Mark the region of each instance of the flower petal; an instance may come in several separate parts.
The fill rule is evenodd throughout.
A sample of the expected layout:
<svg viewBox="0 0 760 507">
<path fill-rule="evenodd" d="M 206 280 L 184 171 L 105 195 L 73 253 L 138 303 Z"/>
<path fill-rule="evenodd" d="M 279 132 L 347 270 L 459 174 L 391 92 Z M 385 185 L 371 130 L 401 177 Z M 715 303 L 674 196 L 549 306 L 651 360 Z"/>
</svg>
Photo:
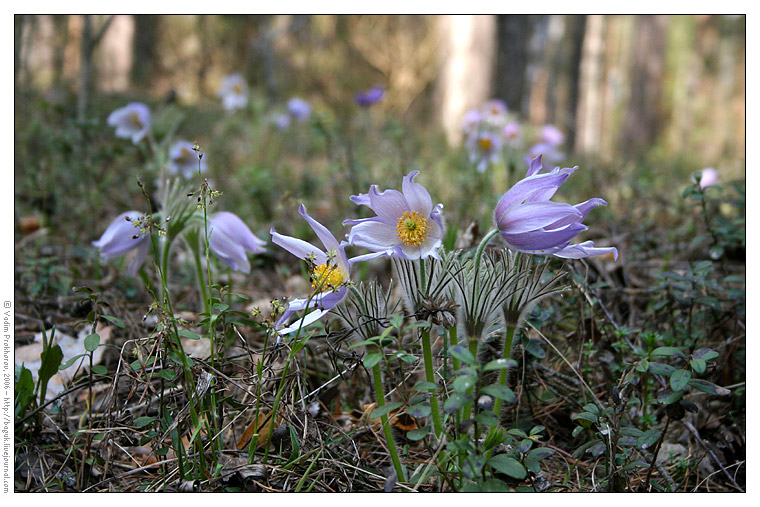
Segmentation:
<svg viewBox="0 0 760 507">
<path fill-rule="evenodd" d="M 510 247 L 522 251 L 537 251 L 544 250 L 559 246 L 564 247 L 574 237 L 580 232 L 587 229 L 587 226 L 580 223 L 573 223 L 559 229 L 553 230 L 541 230 L 515 234 L 501 234 Z"/>
<path fill-rule="evenodd" d="M 570 245 L 559 251 L 553 254 L 558 257 L 575 259 L 609 254 L 613 255 L 616 262 L 618 258 L 618 250 L 614 247 L 594 247 L 593 241 L 587 241 L 579 244 Z"/>
<path fill-rule="evenodd" d="M 261 253 L 265 251 L 263 247 L 266 243 L 254 235 L 243 221 L 236 215 L 229 212 L 223 211 L 215 214 L 211 219 L 211 223 L 213 227 L 217 227 L 224 232 L 243 247 L 246 251 L 254 253 Z"/>
<path fill-rule="evenodd" d="M 272 236 L 272 242 L 286 250 L 297 257 L 304 260 L 313 255 L 317 264 L 321 264 L 326 262 L 327 256 L 323 251 L 307 242 L 297 238 L 282 235 L 278 233 L 273 228 L 269 231 Z"/>
<path fill-rule="evenodd" d="M 353 226 L 348 235 L 348 239 L 350 244 L 368 249 L 375 252 L 389 250 L 402 243 L 394 226 L 389 225 L 384 222 L 378 221 L 368 221 Z"/>
<path fill-rule="evenodd" d="M 582 214 L 574 207 L 565 203 L 558 203 L 550 201 L 543 202 L 532 202 L 516 206 L 504 214 L 498 222 L 498 226 L 502 233 L 509 234 L 518 234 L 541 229 L 559 221 L 564 219 L 579 223 L 582 219 Z"/>
<path fill-rule="evenodd" d="M 403 179 L 402 188 L 403 194 L 410 210 L 418 212 L 427 217 L 431 213 L 433 206 L 432 199 L 428 191 L 420 184 L 413 181 L 415 177 L 419 174 L 419 171 L 412 171 Z M 396 218 L 401 217 L 399 214 Z"/>
<path fill-rule="evenodd" d="M 390 189 L 379 193 L 376 185 L 371 185 L 369 192 L 369 196 L 371 204 L 371 209 L 386 223 L 395 226 L 399 219 L 405 211 L 410 211 L 407 201 L 402 193 L 394 189 Z"/>
<path fill-rule="evenodd" d="M 327 252 L 333 251 L 338 252 L 340 244 L 332 234 L 329 230 L 307 214 L 305 206 L 301 204 L 298 211 L 309 224 L 325 247 Z"/>
</svg>

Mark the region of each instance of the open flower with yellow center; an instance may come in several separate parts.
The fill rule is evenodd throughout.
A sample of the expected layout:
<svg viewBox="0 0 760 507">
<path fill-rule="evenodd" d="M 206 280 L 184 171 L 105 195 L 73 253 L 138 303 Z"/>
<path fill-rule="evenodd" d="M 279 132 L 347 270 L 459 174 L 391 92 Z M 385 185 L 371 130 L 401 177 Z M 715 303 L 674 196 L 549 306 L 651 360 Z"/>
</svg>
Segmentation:
<svg viewBox="0 0 760 507">
<path fill-rule="evenodd" d="M 476 165 L 477 172 L 484 172 L 489 165 L 498 163 L 501 155 L 502 141 L 499 135 L 487 130 L 482 130 L 469 137 L 466 143 L 468 151 L 470 162 Z"/>
<path fill-rule="evenodd" d="M 207 166 L 207 158 L 205 154 L 199 160 L 198 152 L 194 151 L 194 144 L 188 141 L 182 140 L 176 142 L 171 148 L 169 152 L 169 173 L 176 174 L 180 173 L 186 179 L 190 179 L 197 175 L 199 168 L 201 173 L 205 173 Z"/>
<path fill-rule="evenodd" d="M 151 123 L 151 114 L 149 108 L 145 104 L 137 102 L 133 102 L 122 108 L 113 111 L 107 118 L 107 124 L 116 128 L 115 135 L 120 138 L 130 138 L 134 144 L 139 143 L 148 133 Z"/>
<path fill-rule="evenodd" d="M 378 216 L 364 219 L 348 220 L 343 222 L 353 226 L 348 236 L 349 243 L 376 252 L 385 252 L 390 255 L 412 260 L 430 256 L 440 258 L 437 251 L 441 244 L 444 230 L 442 220 L 442 204 L 433 207 L 431 196 L 423 186 L 413 181 L 419 171 L 413 171 L 404 178 L 402 186 L 403 193 L 393 189 L 379 192 L 376 185 L 371 186 L 368 194 L 361 194 L 350 198 L 355 204 L 369 206 Z"/>
<path fill-rule="evenodd" d="M 224 78 L 220 87 L 217 91 L 217 96 L 222 99 L 224 109 L 228 111 L 232 111 L 246 107 L 248 99 L 248 85 L 244 78 L 238 73 L 228 75 Z"/>
<path fill-rule="evenodd" d="M 348 292 L 350 267 L 357 262 L 368 260 L 384 255 L 384 252 L 363 255 L 348 259 L 345 252 L 346 242 L 339 242 L 328 229 L 308 215 L 304 206 L 300 205 L 299 212 L 311 227 L 325 247 L 324 251 L 300 239 L 282 235 L 271 229 L 272 241 L 297 257 L 308 262 L 311 270 L 310 279 L 313 293 L 310 298 L 295 299 L 289 302 L 287 309 L 276 324 L 280 335 L 290 334 L 320 319 L 345 298 Z M 294 314 L 310 308 L 317 308 L 303 318 L 299 318 L 289 326 L 282 328 Z"/>
</svg>

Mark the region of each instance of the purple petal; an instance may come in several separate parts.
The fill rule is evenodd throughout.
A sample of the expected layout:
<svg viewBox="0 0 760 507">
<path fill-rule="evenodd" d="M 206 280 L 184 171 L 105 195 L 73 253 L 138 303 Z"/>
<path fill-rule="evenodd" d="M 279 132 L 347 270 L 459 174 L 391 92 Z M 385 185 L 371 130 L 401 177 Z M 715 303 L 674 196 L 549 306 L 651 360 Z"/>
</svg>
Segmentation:
<svg viewBox="0 0 760 507">
<path fill-rule="evenodd" d="M 389 254 L 385 251 L 380 251 L 382 252 L 377 252 L 356 256 L 347 260 L 350 267 L 351 266 L 356 263 L 361 262 L 373 260 L 380 257 L 386 256 Z"/>
<path fill-rule="evenodd" d="M 278 233 L 273 228 L 269 231 L 272 236 L 272 242 L 286 250 L 297 257 L 304 260 L 313 255 L 317 264 L 321 264 L 326 263 L 327 255 L 321 250 L 307 242 L 297 238 L 282 235 Z"/>
<path fill-rule="evenodd" d="M 372 251 L 384 251 L 392 249 L 402 243 L 394 226 L 378 221 L 368 221 L 353 226 L 348 236 L 349 243 L 353 245 L 362 247 Z"/>
<path fill-rule="evenodd" d="M 223 231 L 220 227 L 211 230 L 209 238 L 209 247 L 214 254 L 224 263 L 234 270 L 239 270 L 245 273 L 250 273 L 250 264 L 247 258 L 244 247 Z"/>
<path fill-rule="evenodd" d="M 443 230 L 436 220 L 428 222 L 429 227 L 428 236 L 422 244 L 418 246 L 408 245 L 401 243 L 400 247 L 404 257 L 410 260 L 413 260 L 430 256 L 440 260 L 440 257 L 437 250 L 441 247 Z"/>
<path fill-rule="evenodd" d="M 572 171 L 569 171 L 530 176 L 523 179 L 518 182 L 501 197 L 495 208 L 494 217 L 496 222 L 500 221 L 504 214 L 515 205 L 528 201 L 548 201 L 551 197 L 570 175 Z"/>
<path fill-rule="evenodd" d="M 223 211 L 215 214 L 210 220 L 212 227 L 217 227 L 242 246 L 246 251 L 254 253 L 261 253 L 265 251 L 263 247 L 266 243 L 254 235 L 243 221 L 233 213 Z"/>
<path fill-rule="evenodd" d="M 599 248 L 595 247 L 593 241 L 587 241 L 582 243 L 574 245 L 570 245 L 559 251 L 554 253 L 555 256 L 565 258 L 577 259 L 581 258 L 611 254 L 612 254 L 617 262 L 618 257 L 618 250 L 614 247 L 603 247 Z"/>
<path fill-rule="evenodd" d="M 356 204 L 359 205 L 363 205 L 368 207 L 372 206 L 371 205 L 370 199 L 368 194 L 357 194 L 359 195 L 350 196 L 350 200 Z"/>
<path fill-rule="evenodd" d="M 501 217 L 497 224 L 501 232 L 507 234 L 517 234 L 537 230 L 551 225 L 560 220 L 567 219 L 576 222 L 580 222 L 582 218 L 581 212 L 569 204 L 548 201 L 544 202 L 532 202 L 516 206 L 511 209 Z"/>
<path fill-rule="evenodd" d="M 369 196 L 371 204 L 371 209 L 386 223 L 395 226 L 404 212 L 410 211 L 407 202 L 402 193 L 394 189 L 390 189 L 380 193 L 377 189 L 377 185 L 372 185 L 369 192 Z"/>
<path fill-rule="evenodd" d="M 535 157 L 530 161 L 529 168 L 526 174 L 526 178 L 527 177 L 531 176 L 537 173 L 541 170 L 543 166 L 542 161 L 542 155 L 539 155 Z"/>
<path fill-rule="evenodd" d="M 338 252 L 340 246 L 337 240 L 327 228 L 308 215 L 305 206 L 301 204 L 298 211 L 309 224 L 325 247 L 327 252 L 333 251 Z"/>
<path fill-rule="evenodd" d="M 431 196 L 425 188 L 420 184 L 413 181 L 419 171 L 412 171 L 403 179 L 402 188 L 404 197 L 408 204 L 410 210 L 420 213 L 426 217 L 430 215 L 433 207 Z M 398 215 L 397 218 L 402 215 Z"/>
<path fill-rule="evenodd" d="M 128 267 L 128 271 L 130 275 L 134 277 L 138 270 L 142 265 L 145 261 L 150 246 L 150 242 L 147 236 L 145 236 L 142 242 L 137 248 L 135 253 Z"/>
<path fill-rule="evenodd" d="M 517 234 L 501 234 L 506 242 L 514 249 L 524 251 L 539 251 L 561 246 L 565 247 L 568 242 L 580 232 L 587 229 L 587 226 L 579 223 L 572 223 L 562 228 L 554 230 L 541 230 L 528 232 Z"/>
</svg>

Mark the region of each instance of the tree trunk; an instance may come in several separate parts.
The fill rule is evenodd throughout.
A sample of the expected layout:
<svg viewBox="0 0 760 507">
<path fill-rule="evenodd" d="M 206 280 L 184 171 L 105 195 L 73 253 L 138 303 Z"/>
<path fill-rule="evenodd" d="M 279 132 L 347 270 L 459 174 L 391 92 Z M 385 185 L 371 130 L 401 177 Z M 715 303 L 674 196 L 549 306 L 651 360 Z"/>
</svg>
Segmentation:
<svg viewBox="0 0 760 507">
<path fill-rule="evenodd" d="M 134 15 L 133 60 L 132 59 L 131 80 L 133 85 L 138 88 L 147 89 L 151 87 L 157 66 L 159 43 L 159 32 L 161 21 L 161 16 L 155 15 Z"/>
<path fill-rule="evenodd" d="M 497 54 L 494 84 L 494 95 L 504 100 L 510 109 L 524 117 L 528 117 L 528 111 L 526 72 L 528 64 L 529 43 L 532 36 L 535 23 L 538 16 L 532 15 L 498 15 L 497 20 Z"/>
</svg>

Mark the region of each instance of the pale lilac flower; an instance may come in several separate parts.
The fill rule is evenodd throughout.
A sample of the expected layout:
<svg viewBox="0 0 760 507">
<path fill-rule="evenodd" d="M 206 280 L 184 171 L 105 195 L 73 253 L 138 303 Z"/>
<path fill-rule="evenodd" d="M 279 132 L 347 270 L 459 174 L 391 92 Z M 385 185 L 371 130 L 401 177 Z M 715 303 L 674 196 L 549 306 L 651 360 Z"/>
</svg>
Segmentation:
<svg viewBox="0 0 760 507">
<path fill-rule="evenodd" d="M 290 114 L 296 121 L 300 122 L 304 122 L 310 115 L 312 110 L 311 105 L 307 101 L 297 97 L 295 97 L 288 100 L 287 107 Z"/>
<path fill-rule="evenodd" d="M 469 159 L 471 163 L 476 164 L 476 170 L 481 173 L 485 172 L 489 165 L 498 163 L 501 154 L 502 142 L 499 136 L 489 131 L 483 130 L 469 137 L 466 144 L 469 154 Z"/>
<path fill-rule="evenodd" d="M 494 212 L 494 220 L 504 240 L 511 249 L 527 253 L 549 255 L 567 258 L 578 258 L 608 254 L 613 254 L 617 260 L 617 249 L 613 247 L 603 248 L 595 248 L 592 241 L 571 245 L 570 241 L 580 232 L 588 228 L 582 222 L 589 211 L 597 206 L 607 204 L 603 199 L 593 198 L 574 206 L 564 203 L 557 203 L 549 200 L 564 182 L 577 168 L 556 168 L 550 173 L 540 173 L 542 165 L 540 156 L 532 160 L 525 178 L 516 183 L 499 201 Z"/>
<path fill-rule="evenodd" d="M 369 193 L 350 197 L 355 204 L 369 206 L 378 216 L 364 219 L 347 220 L 343 223 L 353 225 L 348 237 L 350 244 L 366 248 L 375 252 L 385 252 L 389 255 L 413 260 L 430 256 L 440 258 L 437 251 L 441 244 L 444 230 L 442 220 L 442 204 L 433 207 L 431 196 L 423 186 L 413 181 L 419 171 L 412 171 L 403 180 L 402 187 L 403 193 L 393 189 L 379 192 L 376 185 L 370 186 Z"/>
<path fill-rule="evenodd" d="M 134 144 L 139 143 L 147 134 L 149 130 L 151 122 L 151 114 L 149 109 L 144 103 L 134 102 L 114 111 L 107 117 L 107 124 L 116 128 L 115 135 L 120 138 L 130 138 Z"/>
<path fill-rule="evenodd" d="M 246 274 L 250 272 L 250 264 L 246 253 L 261 253 L 265 251 L 264 247 L 266 243 L 255 236 L 241 219 L 233 213 L 227 212 L 218 212 L 209 219 L 209 248 L 220 260 L 234 270 L 241 271 Z"/>
<path fill-rule="evenodd" d="M 556 148 L 563 144 L 565 139 L 565 135 L 554 125 L 546 125 L 542 128 L 540 138 L 540 142 Z"/>
<path fill-rule="evenodd" d="M 199 170 L 199 166 L 201 174 L 206 171 L 207 162 L 205 153 L 199 161 L 197 152 L 193 150 L 194 144 L 188 141 L 181 140 L 177 142 L 171 147 L 169 155 L 169 169 L 170 173 L 175 174 L 181 173 L 185 179 L 191 179 Z"/>
<path fill-rule="evenodd" d="M 470 109 L 463 115 L 461 128 L 464 133 L 469 135 L 473 133 L 477 130 L 479 125 L 482 120 L 482 116 L 481 112 L 477 109 Z"/>
<path fill-rule="evenodd" d="M 312 272 L 310 277 L 313 289 L 320 291 L 310 298 L 296 299 L 289 302 L 287 309 L 275 325 L 278 328 L 286 323 L 294 313 L 315 307 L 317 308 L 303 319 L 299 319 L 288 327 L 278 330 L 279 335 L 289 334 L 320 319 L 347 296 L 350 279 L 350 268 L 354 263 L 380 257 L 385 253 L 367 254 L 348 259 L 345 252 L 346 241 L 339 242 L 328 229 L 310 216 L 302 203 L 298 211 L 311 227 L 324 246 L 324 251 L 300 239 L 279 234 L 272 227 L 270 231 L 273 243 L 285 249 L 300 259 L 306 260 L 311 264 Z"/>
<path fill-rule="evenodd" d="M 526 164 L 531 164 L 536 157 L 542 156 L 543 164 L 543 169 L 550 170 L 557 164 L 565 159 L 565 154 L 557 150 L 557 148 L 551 145 L 544 143 L 539 143 L 530 147 L 526 156 L 525 159 Z"/>
<path fill-rule="evenodd" d="M 145 261 L 150 244 L 150 236 L 147 231 L 141 229 L 143 214 L 137 211 L 128 211 L 117 216 L 108 227 L 99 240 L 91 243 L 98 248 L 103 259 L 108 260 L 122 256 L 134 250 L 134 255 L 128 267 L 129 275 L 134 276 L 139 268 Z"/>
<path fill-rule="evenodd" d="M 699 182 L 700 188 L 705 189 L 716 184 L 718 180 L 718 173 L 713 167 L 709 167 L 702 170 L 701 174 L 693 175 L 691 180 L 696 183 L 697 181 L 697 176 L 699 176 Z"/>
<path fill-rule="evenodd" d="M 360 92 L 355 95 L 355 100 L 357 104 L 363 107 L 367 107 L 379 101 L 383 98 L 384 93 L 384 89 L 378 86 L 375 86 L 364 92 Z"/>
<path fill-rule="evenodd" d="M 278 130 L 283 130 L 287 129 L 290 125 L 291 119 L 289 115 L 284 113 L 280 113 L 272 116 L 272 122 Z"/>
<path fill-rule="evenodd" d="M 482 117 L 485 122 L 491 125 L 499 127 L 506 122 L 507 108 L 505 102 L 500 99 L 493 99 L 486 102 L 482 107 Z"/>
<path fill-rule="evenodd" d="M 238 72 L 224 77 L 221 85 L 217 92 L 217 96 L 222 99 L 224 109 L 228 111 L 232 111 L 246 107 L 248 100 L 248 85 L 244 78 Z"/>
<path fill-rule="evenodd" d="M 512 121 L 507 124 L 502 131 L 502 135 L 506 142 L 512 146 L 517 145 L 520 143 L 522 135 L 522 129 L 521 125 L 517 122 Z"/>
</svg>

